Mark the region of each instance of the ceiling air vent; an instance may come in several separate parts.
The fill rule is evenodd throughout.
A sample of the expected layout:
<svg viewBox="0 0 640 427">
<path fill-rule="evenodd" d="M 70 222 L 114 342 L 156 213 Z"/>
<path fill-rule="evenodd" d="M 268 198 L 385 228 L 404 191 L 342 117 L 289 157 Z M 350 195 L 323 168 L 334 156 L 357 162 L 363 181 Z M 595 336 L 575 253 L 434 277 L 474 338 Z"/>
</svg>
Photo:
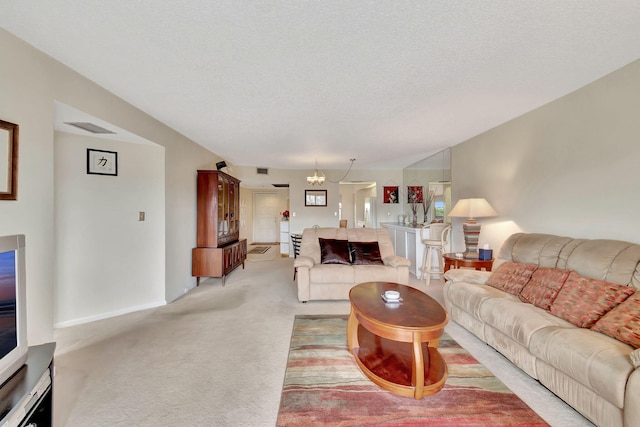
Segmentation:
<svg viewBox="0 0 640 427">
<path fill-rule="evenodd" d="M 115 132 L 109 130 L 89 122 L 64 122 L 64 123 L 84 130 L 90 132 L 94 134 L 115 134 Z"/>
<path fill-rule="evenodd" d="M 268 168 L 257 168 L 257 174 L 268 175 Z"/>
<path fill-rule="evenodd" d="M 289 188 L 289 184 L 272 184 L 274 187 L 279 188 Z"/>
</svg>

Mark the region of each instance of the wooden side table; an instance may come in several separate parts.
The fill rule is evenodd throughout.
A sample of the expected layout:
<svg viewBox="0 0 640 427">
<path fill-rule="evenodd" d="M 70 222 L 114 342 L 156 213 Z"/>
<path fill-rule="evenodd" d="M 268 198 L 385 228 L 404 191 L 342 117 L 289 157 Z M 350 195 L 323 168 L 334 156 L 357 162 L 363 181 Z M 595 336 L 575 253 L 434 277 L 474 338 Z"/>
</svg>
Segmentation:
<svg viewBox="0 0 640 427">
<path fill-rule="evenodd" d="M 444 261 L 444 272 L 445 272 L 452 268 L 469 267 L 479 270 L 485 269 L 487 271 L 491 271 L 494 259 L 488 260 L 471 259 L 459 258 L 453 253 L 447 253 L 443 255 Z"/>
</svg>

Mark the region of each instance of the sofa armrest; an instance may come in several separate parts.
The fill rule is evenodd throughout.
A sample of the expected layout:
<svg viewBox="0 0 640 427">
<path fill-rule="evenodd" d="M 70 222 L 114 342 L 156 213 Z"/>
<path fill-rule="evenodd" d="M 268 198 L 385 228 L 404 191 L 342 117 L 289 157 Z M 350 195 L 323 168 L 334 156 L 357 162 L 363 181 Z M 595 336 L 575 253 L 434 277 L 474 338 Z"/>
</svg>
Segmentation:
<svg viewBox="0 0 640 427">
<path fill-rule="evenodd" d="M 638 420 L 640 419 L 640 405 L 638 405 L 638 396 L 640 396 L 640 369 L 638 369 L 638 365 L 634 360 L 638 359 L 640 349 L 635 349 L 630 355 L 633 363 L 636 368 L 630 375 L 628 379 L 625 393 L 624 412 L 624 425 L 629 426 L 636 425 Z"/>
<path fill-rule="evenodd" d="M 468 269 L 449 269 L 444 275 L 446 281 L 457 282 L 464 282 L 472 284 L 485 285 L 491 273 L 492 272 L 474 270 Z"/>
<path fill-rule="evenodd" d="M 294 261 L 294 267 L 298 268 L 299 267 L 305 267 L 312 268 L 314 264 L 313 260 L 311 257 L 303 256 L 298 256 Z"/>
<path fill-rule="evenodd" d="M 395 256 L 390 256 L 383 259 L 383 264 L 386 265 L 396 268 L 402 266 L 407 266 L 407 267 L 411 265 L 411 261 L 409 259 L 393 255 Z"/>
<path fill-rule="evenodd" d="M 634 368 L 639 368 L 640 366 L 640 348 L 638 349 L 636 349 L 630 353 L 630 358 Z"/>
</svg>

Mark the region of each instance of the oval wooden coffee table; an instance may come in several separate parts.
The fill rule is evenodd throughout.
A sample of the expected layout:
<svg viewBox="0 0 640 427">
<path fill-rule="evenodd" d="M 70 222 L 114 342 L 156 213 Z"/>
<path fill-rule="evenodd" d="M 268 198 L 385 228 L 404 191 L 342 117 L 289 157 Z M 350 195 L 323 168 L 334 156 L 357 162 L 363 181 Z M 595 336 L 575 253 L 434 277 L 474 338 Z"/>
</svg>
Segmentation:
<svg viewBox="0 0 640 427">
<path fill-rule="evenodd" d="M 417 399 L 437 393 L 443 388 L 447 377 L 447 365 L 437 349 L 440 338 L 448 321 L 448 314 L 440 304 L 428 295 L 416 289 L 400 284 L 388 282 L 366 282 L 352 288 L 349 295 L 351 310 L 347 330 L 348 347 L 363 373 L 376 384 L 382 388 L 396 394 Z M 399 291 L 402 299 L 401 303 L 385 303 L 381 296 L 387 290 Z"/>
</svg>

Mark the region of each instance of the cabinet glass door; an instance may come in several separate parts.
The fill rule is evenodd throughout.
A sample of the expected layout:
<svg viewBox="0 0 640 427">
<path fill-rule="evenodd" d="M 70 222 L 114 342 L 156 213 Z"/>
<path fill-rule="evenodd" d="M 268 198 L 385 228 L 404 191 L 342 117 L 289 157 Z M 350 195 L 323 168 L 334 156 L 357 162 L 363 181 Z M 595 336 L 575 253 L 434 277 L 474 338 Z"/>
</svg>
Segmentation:
<svg viewBox="0 0 640 427">
<path fill-rule="evenodd" d="M 228 189 L 228 181 L 224 177 L 220 176 L 218 178 L 218 237 L 226 236 L 229 231 L 228 206 L 228 201 L 226 196 Z"/>
<path fill-rule="evenodd" d="M 237 188 L 237 184 L 233 183 L 229 183 L 229 200 L 228 198 L 229 206 L 230 230 L 230 234 L 233 234 L 239 231 L 238 216 L 236 213 L 238 212 L 237 207 L 237 199 L 236 194 Z"/>
</svg>

